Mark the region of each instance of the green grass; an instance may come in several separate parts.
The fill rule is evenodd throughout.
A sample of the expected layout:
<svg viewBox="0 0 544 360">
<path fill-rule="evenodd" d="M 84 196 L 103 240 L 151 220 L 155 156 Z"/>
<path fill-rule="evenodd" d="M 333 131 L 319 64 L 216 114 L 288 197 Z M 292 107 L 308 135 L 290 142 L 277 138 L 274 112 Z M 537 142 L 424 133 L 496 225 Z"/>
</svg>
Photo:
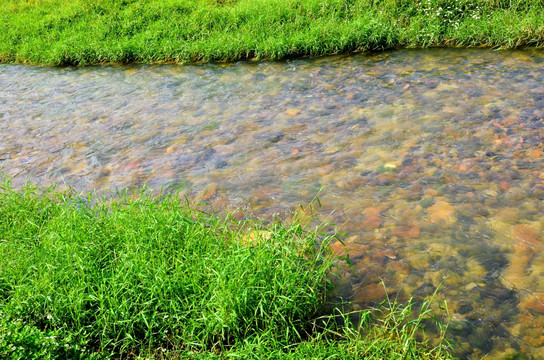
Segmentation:
<svg viewBox="0 0 544 360">
<path fill-rule="evenodd" d="M 201 359 L 224 358 L 280 359 L 381 359 L 449 359 L 442 342 L 434 347 L 417 339 L 422 319 L 431 317 L 430 306 L 424 305 L 414 320 L 411 304 L 401 306 L 392 301 L 380 310 L 359 312 L 361 328 L 355 328 L 347 314 L 333 316 L 332 307 L 327 301 L 332 266 L 336 260 L 330 254 L 328 243 L 334 237 L 297 220 L 287 224 L 277 221 L 266 224 L 253 221 L 236 222 L 230 218 L 206 214 L 175 196 L 155 196 L 145 191 L 131 195 L 124 193 L 114 200 L 79 196 L 73 192 L 41 191 L 31 185 L 15 190 L 6 182 L 0 185 L 0 359 L 85 359 L 134 358 Z"/>
<path fill-rule="evenodd" d="M 79 65 L 108 62 L 183 62 L 251 59 L 278 59 L 307 55 L 320 55 L 356 51 L 379 50 L 400 47 L 460 46 L 485 46 L 499 48 L 509 48 L 544 45 L 544 0 L 94 0 L 2 0 L 0 4 L 0 62 L 51 64 L 75 64 Z"/>
</svg>

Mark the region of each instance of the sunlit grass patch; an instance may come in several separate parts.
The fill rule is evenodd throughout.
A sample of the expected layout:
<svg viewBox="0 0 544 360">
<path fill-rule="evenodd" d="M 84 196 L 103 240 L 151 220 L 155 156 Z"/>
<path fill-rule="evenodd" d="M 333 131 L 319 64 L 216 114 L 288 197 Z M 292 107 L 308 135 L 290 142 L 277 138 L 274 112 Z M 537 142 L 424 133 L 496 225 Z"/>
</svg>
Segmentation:
<svg viewBox="0 0 544 360">
<path fill-rule="evenodd" d="M 236 221 L 204 212 L 175 195 L 155 194 L 145 191 L 135 194 L 120 193 L 114 200 L 49 189 L 42 192 L 32 185 L 13 190 L 7 181 L 0 186 L 0 356 L 12 359 L 109 358 L 153 357 L 158 358 L 223 358 L 233 356 L 248 358 L 338 358 L 379 358 L 386 354 L 392 358 L 441 358 L 442 344 L 431 348 L 416 340 L 415 331 L 421 325 L 408 320 L 411 313 L 395 305 L 389 314 L 397 314 L 396 322 L 383 323 L 377 327 L 366 321 L 360 323 L 369 326 L 368 336 L 362 336 L 344 314 L 331 315 L 333 306 L 326 297 L 331 287 L 329 278 L 334 259 L 330 254 L 328 244 L 336 236 L 301 221 L 283 222 Z M 362 312 L 361 316 L 371 319 L 370 312 Z"/>
<path fill-rule="evenodd" d="M 5 0 L 0 3 L 0 62 L 80 65 L 109 62 L 123 62 L 128 63 L 216 61 L 247 59 L 280 59 L 305 55 L 321 55 L 354 51 L 368 51 L 402 47 L 453 46 L 486 46 L 501 48 L 544 45 L 544 3 L 539 0 L 345 0 L 220 0 L 99 0 L 90 2 L 85 0 L 64 1 L 56 0 L 27 1 L 23 0 Z"/>
</svg>

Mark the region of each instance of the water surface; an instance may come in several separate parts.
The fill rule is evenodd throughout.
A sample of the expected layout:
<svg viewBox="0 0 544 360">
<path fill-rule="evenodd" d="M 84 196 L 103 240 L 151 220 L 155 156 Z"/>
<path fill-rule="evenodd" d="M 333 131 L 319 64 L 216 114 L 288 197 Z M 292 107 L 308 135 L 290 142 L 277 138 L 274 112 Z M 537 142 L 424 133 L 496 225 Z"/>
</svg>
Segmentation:
<svg viewBox="0 0 544 360">
<path fill-rule="evenodd" d="M 147 185 L 171 192 L 187 188 L 217 209 L 236 208 L 263 218 L 289 213 L 299 204 L 308 204 L 319 191 L 324 213 L 346 233 L 354 268 L 345 270 L 338 282 L 338 295 L 354 302 L 354 309 L 383 300 L 382 278 L 390 293 L 402 299 L 429 297 L 442 282 L 438 297 L 447 300 L 453 318 L 448 334 L 461 345 L 456 350 L 460 357 L 500 359 L 518 353 L 534 359 L 544 358 L 544 200 L 544 50 L 507 51 L 431 49 L 289 61 L 187 66 L 111 66 L 76 68 L 49 68 L 0 65 L 0 169 L 18 185 L 29 179 L 41 185 L 68 184 L 81 192 Z"/>
</svg>

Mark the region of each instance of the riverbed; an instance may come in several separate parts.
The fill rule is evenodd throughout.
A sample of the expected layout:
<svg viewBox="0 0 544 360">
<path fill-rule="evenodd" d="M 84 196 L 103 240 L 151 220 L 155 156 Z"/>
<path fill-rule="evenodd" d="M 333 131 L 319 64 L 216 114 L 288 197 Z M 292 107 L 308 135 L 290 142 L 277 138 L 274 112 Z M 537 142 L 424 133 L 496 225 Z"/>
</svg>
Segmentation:
<svg viewBox="0 0 544 360">
<path fill-rule="evenodd" d="M 452 317 L 447 336 L 457 342 L 456 353 L 466 359 L 503 359 L 507 354 L 539 359 L 544 357 L 544 50 L 500 51 L 477 49 L 428 49 L 301 59 L 282 62 L 247 62 L 182 66 L 172 65 L 110 65 L 75 68 L 0 65 L 0 170 L 18 186 L 29 180 L 43 187 L 54 184 L 81 192 L 111 193 L 122 188 L 139 189 L 143 186 L 168 192 L 180 191 L 218 211 L 233 210 L 237 216 L 269 219 L 275 216 L 287 218 L 300 205 L 307 206 L 318 194 L 321 218 L 336 224 L 345 237 L 353 267 L 342 267 L 337 282 L 337 296 L 353 303 L 353 309 L 379 304 L 385 298 L 384 283 L 389 296 L 420 301 L 436 293 L 437 299 L 446 300 Z M 335 244 L 332 249 L 341 253 L 343 248 Z"/>
</svg>

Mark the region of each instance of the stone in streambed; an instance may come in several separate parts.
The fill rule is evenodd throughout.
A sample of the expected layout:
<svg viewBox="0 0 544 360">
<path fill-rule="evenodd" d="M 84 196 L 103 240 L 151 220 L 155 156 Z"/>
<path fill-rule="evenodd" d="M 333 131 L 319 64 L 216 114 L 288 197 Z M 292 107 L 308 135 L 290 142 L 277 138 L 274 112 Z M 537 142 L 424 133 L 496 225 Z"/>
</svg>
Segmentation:
<svg viewBox="0 0 544 360">
<path fill-rule="evenodd" d="M 350 243 L 343 244 L 339 241 L 338 241 L 331 245 L 331 250 L 335 256 L 349 256 L 349 260 L 354 260 L 363 257 L 367 251 L 368 247 L 362 244 Z"/>
<path fill-rule="evenodd" d="M 398 227 L 392 232 L 392 236 L 396 236 L 401 237 L 407 239 L 414 239 L 419 237 L 421 232 L 420 227 L 416 225 L 411 225 L 413 226 L 404 226 Z"/>
<path fill-rule="evenodd" d="M 526 194 L 522 189 L 514 187 L 510 187 L 504 194 L 502 198 L 505 200 L 505 203 L 510 205 L 514 207 L 518 205 L 519 201 L 525 199 L 526 195 Z"/>
<path fill-rule="evenodd" d="M 281 189 L 277 188 L 268 187 L 266 188 L 258 188 L 254 189 L 250 192 L 252 196 L 256 199 L 261 200 L 273 200 L 280 196 L 281 192 Z"/>
<path fill-rule="evenodd" d="M 421 192 L 422 187 L 420 183 L 414 183 L 407 188 L 406 196 L 407 200 L 414 201 L 420 199 L 422 191 Z"/>
<path fill-rule="evenodd" d="M 409 275 L 410 273 L 410 268 L 407 263 L 401 260 L 397 261 L 391 261 L 387 263 L 387 265 L 386 269 L 397 275 Z"/>
<path fill-rule="evenodd" d="M 532 294 L 521 301 L 519 305 L 519 309 L 523 311 L 529 311 L 535 314 L 544 315 L 544 294 Z"/>
<path fill-rule="evenodd" d="M 389 261 L 393 260 L 397 260 L 397 257 L 395 252 L 391 249 L 387 249 L 383 250 L 378 250 L 375 252 L 370 256 L 370 260 L 372 261 L 373 265 L 378 266 L 380 269 L 384 267 Z"/>
<path fill-rule="evenodd" d="M 88 164 L 85 162 L 81 162 L 71 170 L 70 175 L 81 175 L 86 174 L 90 171 L 86 171 L 88 170 Z"/>
<path fill-rule="evenodd" d="M 520 320 L 521 326 L 520 330 L 521 336 L 524 342 L 530 346 L 535 347 L 541 347 L 544 343 L 544 334 L 542 330 L 544 327 L 544 316 L 535 316 L 531 314 L 527 313 L 522 313 L 520 316 Z"/>
<path fill-rule="evenodd" d="M 469 279 L 473 279 L 475 281 L 483 281 L 488 272 L 477 260 L 473 258 L 468 258 L 466 264 L 467 273 L 465 274 L 465 278 Z"/>
<path fill-rule="evenodd" d="M 431 188 L 426 188 L 423 190 L 424 198 L 433 198 L 439 195 L 439 191 L 435 189 Z"/>
<path fill-rule="evenodd" d="M 489 227 L 493 229 L 497 234 L 511 234 L 513 227 L 512 223 L 516 222 L 518 219 L 518 211 L 516 208 L 512 208 L 508 207 L 509 208 L 504 208 L 498 211 L 494 216 L 489 218 L 488 223 Z"/>
<path fill-rule="evenodd" d="M 320 176 L 325 176 L 329 174 L 334 170 L 334 166 L 331 164 L 325 164 L 318 167 L 317 170 Z"/>
<path fill-rule="evenodd" d="M 381 250 L 380 250 L 375 254 L 379 254 L 391 260 L 396 260 L 398 259 L 398 255 L 397 254 L 393 249 L 389 248 Z"/>
<path fill-rule="evenodd" d="M 368 230 L 379 228 L 383 221 L 383 219 L 380 215 L 381 211 L 381 209 L 374 207 L 369 207 L 364 210 L 363 213 L 365 217 L 362 223 L 363 228 L 367 229 Z"/>
<path fill-rule="evenodd" d="M 434 294 L 436 290 L 436 286 L 429 282 L 424 281 L 421 284 L 416 290 L 415 288 L 414 294 L 419 297 L 424 298 L 430 296 Z"/>
<path fill-rule="evenodd" d="M 346 245 L 347 244 L 359 244 L 361 240 L 361 237 L 358 235 L 353 235 L 349 237 L 345 240 Z"/>
<path fill-rule="evenodd" d="M 455 212 L 455 208 L 448 202 L 442 199 L 437 198 L 432 206 L 428 207 L 427 210 L 430 222 L 435 223 L 452 224 L 456 221 Z"/>
<path fill-rule="evenodd" d="M 516 242 L 516 246 L 523 248 L 531 248 L 533 249 L 540 248 L 542 244 L 542 239 L 541 239 L 538 231 L 534 227 L 525 224 L 521 224 L 514 227 L 512 237 Z"/>
<path fill-rule="evenodd" d="M 139 161 L 135 160 L 134 160 L 126 163 L 122 166 L 122 170 L 120 171 L 129 172 L 141 166 L 141 164 Z"/>
<path fill-rule="evenodd" d="M 285 110 L 285 113 L 290 116 L 293 117 L 297 116 L 302 111 L 298 108 L 292 108 Z"/>
<path fill-rule="evenodd" d="M 348 176 L 336 182 L 336 184 L 340 189 L 349 191 L 353 191 L 359 188 L 365 183 L 365 179 L 359 176 L 354 177 Z"/>
<path fill-rule="evenodd" d="M 362 225 L 364 228 L 369 230 L 379 228 L 383 220 L 379 215 L 371 214 L 364 217 L 366 218 L 363 221 Z"/>
<path fill-rule="evenodd" d="M 409 263 L 411 267 L 417 270 L 420 270 L 428 268 L 430 263 L 430 255 L 426 252 L 422 252 L 424 253 L 414 254 L 408 257 Z"/>
<path fill-rule="evenodd" d="M 532 227 L 526 224 L 515 225 L 512 231 L 512 240 L 514 240 L 514 251 L 509 266 L 503 271 L 502 278 L 505 283 L 518 289 L 530 287 L 532 281 L 528 275 L 527 269 L 536 252 L 540 250 L 542 246 L 538 231 Z"/>
<path fill-rule="evenodd" d="M 216 193 L 217 188 L 217 184 L 213 183 L 210 183 L 212 184 L 207 185 L 202 193 L 201 198 L 203 201 L 207 200 L 214 196 Z"/>
<path fill-rule="evenodd" d="M 373 283 L 364 286 L 355 290 L 355 293 L 351 301 L 358 304 L 364 304 L 372 302 L 377 302 L 383 300 L 386 294 L 384 287 L 382 283 Z"/>
<path fill-rule="evenodd" d="M 426 282 L 433 284 L 435 287 L 439 287 L 443 283 L 450 288 L 459 288 L 464 284 L 464 279 L 459 275 L 455 273 L 450 271 L 441 270 L 439 271 L 432 271 L 426 272 L 423 278 Z"/>
<path fill-rule="evenodd" d="M 511 288 L 524 289 L 530 286 L 531 282 L 527 275 L 525 270 L 532 256 L 524 253 L 520 254 L 515 253 L 512 260 L 507 268 L 503 271 L 502 276 L 502 282 L 507 286 Z"/>
<path fill-rule="evenodd" d="M 331 245 L 330 248 L 334 256 L 345 256 L 347 251 L 346 248 L 345 244 L 339 241 L 337 241 Z"/>
<path fill-rule="evenodd" d="M 229 212 L 236 207 L 232 202 L 231 199 L 225 196 L 215 196 L 210 202 L 210 207 L 212 210 L 215 209 L 221 209 Z"/>
</svg>

